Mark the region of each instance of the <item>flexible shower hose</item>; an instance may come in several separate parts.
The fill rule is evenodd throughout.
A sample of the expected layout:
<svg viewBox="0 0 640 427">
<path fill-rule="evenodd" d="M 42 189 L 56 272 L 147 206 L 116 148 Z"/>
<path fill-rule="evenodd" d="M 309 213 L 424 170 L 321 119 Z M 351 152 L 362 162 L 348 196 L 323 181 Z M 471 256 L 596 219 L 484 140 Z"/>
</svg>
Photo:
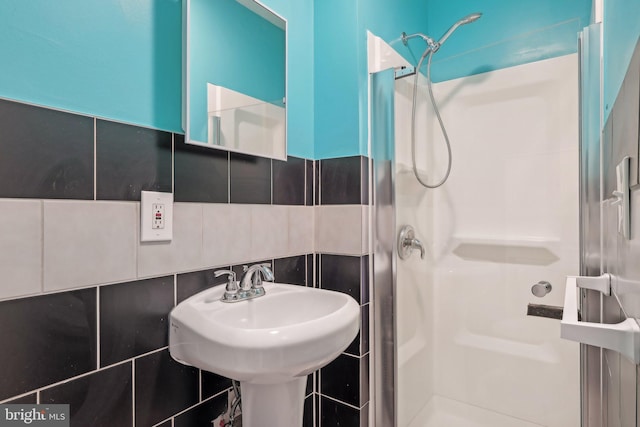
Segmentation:
<svg viewBox="0 0 640 427">
<path fill-rule="evenodd" d="M 435 52 L 429 47 L 422 56 L 416 69 L 414 86 L 413 91 L 412 119 L 411 128 L 411 137 L 412 159 L 413 171 L 416 178 L 420 184 L 427 188 L 432 189 L 437 188 L 443 185 L 450 175 L 452 164 L 452 155 L 450 141 L 433 94 L 430 74 L 432 54 Z M 418 81 L 419 71 L 428 53 L 427 72 L 427 80 L 428 92 L 443 135 L 445 139 L 448 155 L 448 163 L 446 172 L 443 178 L 437 184 L 428 184 L 421 178 L 417 170 L 416 164 L 415 135 L 415 123 Z"/>
</svg>

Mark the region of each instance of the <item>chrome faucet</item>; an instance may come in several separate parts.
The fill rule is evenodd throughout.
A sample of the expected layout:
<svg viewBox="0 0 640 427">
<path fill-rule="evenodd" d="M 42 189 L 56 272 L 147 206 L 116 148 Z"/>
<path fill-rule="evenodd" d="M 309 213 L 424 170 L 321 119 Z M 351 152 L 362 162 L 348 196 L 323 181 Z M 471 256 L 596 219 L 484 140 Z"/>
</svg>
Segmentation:
<svg viewBox="0 0 640 427">
<path fill-rule="evenodd" d="M 227 302 L 236 302 L 258 297 L 264 295 L 265 291 L 262 285 L 262 280 L 273 281 L 274 277 L 270 264 L 267 263 L 263 264 L 256 264 L 249 266 L 243 266 L 243 275 L 239 282 L 237 282 L 235 272 L 228 270 L 220 270 L 214 272 L 215 278 L 224 275 L 228 275 L 228 282 L 226 286 L 224 294 L 220 301 Z"/>
<path fill-rule="evenodd" d="M 265 293 L 262 284 L 262 280 L 271 281 L 275 279 L 269 263 L 265 263 L 263 264 L 256 264 L 249 266 L 244 265 L 243 270 L 244 272 L 240 281 L 240 291 L 247 291 L 254 290 L 260 293 L 260 295 L 254 295 L 259 296 Z"/>
<path fill-rule="evenodd" d="M 401 260 L 407 259 L 410 255 L 413 250 L 416 249 L 420 250 L 420 255 L 421 259 L 425 259 L 425 248 L 421 241 L 415 237 L 415 231 L 411 225 L 405 225 L 401 230 L 398 237 L 397 248 L 398 254 Z"/>
</svg>

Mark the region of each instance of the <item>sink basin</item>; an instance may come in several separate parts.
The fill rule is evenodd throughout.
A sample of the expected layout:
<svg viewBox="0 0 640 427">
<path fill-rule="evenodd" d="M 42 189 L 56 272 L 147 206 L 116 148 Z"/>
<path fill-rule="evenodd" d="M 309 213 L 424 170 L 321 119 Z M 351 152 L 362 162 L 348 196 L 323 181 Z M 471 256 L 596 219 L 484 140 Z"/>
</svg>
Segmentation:
<svg viewBox="0 0 640 427">
<path fill-rule="evenodd" d="M 254 425 L 276 425 L 299 426 L 302 422 L 302 406 L 307 375 L 334 360 L 355 338 L 359 329 L 360 307 L 354 299 L 343 293 L 301 286 L 264 282 L 266 295 L 253 299 L 232 303 L 220 302 L 225 285 L 208 289 L 178 304 L 170 313 L 169 349 L 173 358 L 180 362 L 198 367 L 241 382 L 243 423 L 247 427 Z M 288 405 L 296 414 L 281 414 Z M 299 402 L 292 405 L 293 394 Z"/>
</svg>

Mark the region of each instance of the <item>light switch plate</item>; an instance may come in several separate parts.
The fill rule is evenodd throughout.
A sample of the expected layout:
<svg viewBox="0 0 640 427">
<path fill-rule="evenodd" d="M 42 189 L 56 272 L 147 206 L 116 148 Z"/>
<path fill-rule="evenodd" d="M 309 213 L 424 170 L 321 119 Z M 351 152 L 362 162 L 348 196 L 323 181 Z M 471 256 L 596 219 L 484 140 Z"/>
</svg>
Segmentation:
<svg viewBox="0 0 640 427">
<path fill-rule="evenodd" d="M 173 193 L 141 191 L 141 206 L 140 210 L 141 216 L 141 234 L 141 242 L 164 241 L 171 241 L 173 228 Z"/>
</svg>

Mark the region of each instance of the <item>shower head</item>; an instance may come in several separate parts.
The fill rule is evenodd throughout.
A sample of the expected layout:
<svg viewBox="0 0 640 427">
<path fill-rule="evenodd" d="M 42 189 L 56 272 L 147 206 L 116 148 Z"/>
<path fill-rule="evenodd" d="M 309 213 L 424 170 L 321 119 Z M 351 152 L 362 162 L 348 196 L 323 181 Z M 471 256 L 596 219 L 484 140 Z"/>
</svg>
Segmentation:
<svg viewBox="0 0 640 427">
<path fill-rule="evenodd" d="M 448 38 L 459 26 L 471 23 L 479 19 L 483 15 L 480 13 L 474 13 L 469 15 L 468 15 L 458 21 L 448 29 L 446 33 L 438 40 L 437 44 L 438 48 L 445 42 Z"/>
<path fill-rule="evenodd" d="M 467 24 L 475 21 L 479 19 L 482 15 L 482 13 L 473 13 L 466 16 L 459 21 L 462 24 Z"/>
</svg>

